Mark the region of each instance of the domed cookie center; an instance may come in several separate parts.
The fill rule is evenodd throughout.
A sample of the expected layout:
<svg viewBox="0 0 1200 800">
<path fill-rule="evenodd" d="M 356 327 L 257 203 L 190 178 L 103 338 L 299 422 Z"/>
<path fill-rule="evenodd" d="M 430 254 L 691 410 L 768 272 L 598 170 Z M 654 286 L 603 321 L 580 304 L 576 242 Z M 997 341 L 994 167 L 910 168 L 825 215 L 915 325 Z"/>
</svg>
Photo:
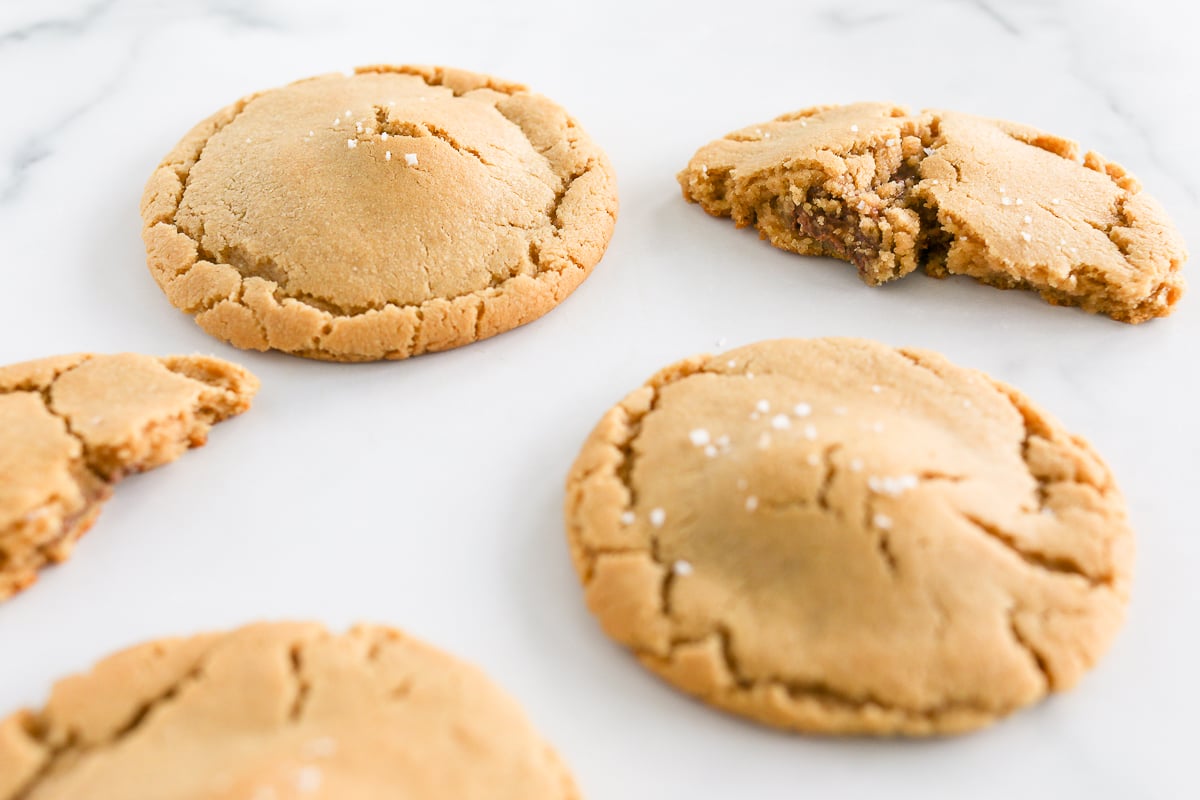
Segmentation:
<svg viewBox="0 0 1200 800">
<path fill-rule="evenodd" d="M 201 259 L 233 266 L 246 278 L 261 278 L 276 284 L 277 297 L 296 299 L 337 314 L 353 314 L 390 305 L 414 305 L 436 297 L 450 298 L 495 286 L 516 275 L 536 273 L 536 240 L 552 227 L 549 212 L 563 183 L 521 130 L 498 111 L 495 103 L 507 95 L 485 89 L 459 95 L 414 75 L 371 73 L 317 77 L 251 99 L 240 115 L 210 139 L 189 174 L 175 220 L 180 230 L 198 242 Z"/>
</svg>

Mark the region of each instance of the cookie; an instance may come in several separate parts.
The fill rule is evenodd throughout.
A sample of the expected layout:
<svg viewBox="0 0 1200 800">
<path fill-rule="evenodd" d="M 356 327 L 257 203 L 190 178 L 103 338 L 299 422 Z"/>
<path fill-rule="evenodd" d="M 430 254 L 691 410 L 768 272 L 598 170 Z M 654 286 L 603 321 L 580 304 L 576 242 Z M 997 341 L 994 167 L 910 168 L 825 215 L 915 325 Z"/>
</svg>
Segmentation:
<svg viewBox="0 0 1200 800">
<path fill-rule="evenodd" d="M 733 133 L 700 149 L 679 177 L 684 196 L 715 216 L 731 216 L 739 227 L 752 225 L 775 246 L 801 254 L 830 256 L 853 263 L 863 281 L 875 286 L 922 268 L 931 276 L 968 275 L 995 287 L 1032 289 L 1052 304 L 1078 306 L 1131 324 L 1170 314 L 1185 286 L 1179 270 L 1187 258 L 1181 238 L 1164 211 L 1124 169 L 1091 151 L 1081 156 L 1076 143 L 1018 124 L 947 111 L 927 111 L 915 116 L 902 107 L 864 103 L 812 108 Z"/>
<path fill-rule="evenodd" d="M 213 358 L 199 356 L 153 357 L 128 353 L 116 355 L 69 355 L 0 367 L 0 600 L 6 599 L 35 581 L 39 568 L 68 558 L 76 542 L 93 524 L 113 485 L 129 474 L 147 470 L 174 460 L 188 448 L 204 444 L 210 425 L 247 410 L 259 382 L 241 367 Z"/>
<path fill-rule="evenodd" d="M 560 106 L 515 84 L 456 69 L 378 66 L 308 79 L 239 100 L 196 126 L 163 161 L 144 189 L 142 212 L 149 269 L 171 302 L 213 335 L 240 348 L 281 351 L 311 358 L 341 361 L 396 359 L 453 348 L 501 333 L 540 317 L 574 291 L 601 258 L 612 232 L 618 206 L 613 171 L 607 156 Z"/>
<path fill-rule="evenodd" d="M 19 712 L 0 723 L 0 800 L 162 800 L 166 798 L 216 798 L 244 800 L 418 798 L 422 800 L 568 800 L 580 797 L 569 774 L 550 747 L 537 735 L 517 704 L 476 669 L 396 631 L 365 625 L 336 635 L 317 624 L 279 623 L 249 626 L 232 632 L 150 642 L 101 661 L 91 672 L 58 682 L 44 710 Z"/>
<path fill-rule="evenodd" d="M 571 550 L 590 608 L 610 637 L 632 649 L 641 663 L 679 688 L 715 706 L 776 726 L 819 733 L 925 735 L 969 731 L 1075 684 L 1105 651 L 1124 619 L 1133 545 L 1122 496 L 1097 453 L 1016 390 L 928 351 L 893 349 L 862 339 L 764 341 L 719 356 L 695 358 L 667 367 L 605 415 L 587 440 L 567 479 L 566 524 Z"/>
</svg>

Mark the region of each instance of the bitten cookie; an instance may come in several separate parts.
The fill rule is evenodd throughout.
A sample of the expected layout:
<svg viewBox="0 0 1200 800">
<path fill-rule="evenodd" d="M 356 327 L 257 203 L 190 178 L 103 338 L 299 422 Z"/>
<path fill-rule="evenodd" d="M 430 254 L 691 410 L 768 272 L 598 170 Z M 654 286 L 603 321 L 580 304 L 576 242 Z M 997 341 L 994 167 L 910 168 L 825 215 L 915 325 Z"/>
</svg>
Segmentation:
<svg viewBox="0 0 1200 800">
<path fill-rule="evenodd" d="M 939 355 L 850 339 L 766 341 L 714 357 L 693 358 L 666 368 L 606 414 L 588 438 L 568 478 L 565 517 L 571 550 L 590 608 L 610 637 L 631 648 L 644 665 L 678 687 L 716 706 L 772 725 L 812 732 L 921 735 L 971 730 L 1075 684 L 1105 651 L 1123 621 L 1134 545 L 1121 494 L 1097 454 L 1018 392 L 976 371 L 954 366 Z"/>
<path fill-rule="evenodd" d="M 104 355 L 75 354 L 0 367 L 0 600 L 6 599 L 35 581 L 40 567 L 67 559 L 79 537 L 90 528 L 114 485 L 130 473 L 147 470 L 174 460 L 188 448 L 204 444 L 211 425 L 246 410 L 258 386 L 257 379 L 237 365 L 209 357 L 183 356 L 160 358 L 134 354 Z"/>
<path fill-rule="evenodd" d="M 161 800 L 165 798 L 362 800 L 404 798 L 427 800 L 576 800 L 579 796 L 570 774 L 513 701 L 478 670 L 392 629 L 364 625 L 336 635 L 313 623 L 255 624 L 232 632 L 150 642 L 105 659 L 89 673 L 61 680 L 41 712 L 19 712 L 0 723 L 0 800 Z"/>
<path fill-rule="evenodd" d="M 1185 288 L 1179 271 L 1186 258 L 1182 240 L 1160 205 L 1122 168 L 1091 151 L 1081 156 L 1076 143 L 1022 125 L 947 111 L 927 111 L 915 116 L 902 107 L 866 103 L 807 109 L 733 133 L 700 149 L 679 177 L 685 197 L 715 216 L 731 216 L 739 227 L 753 225 L 775 246 L 801 254 L 830 256 L 854 263 L 863 281 L 874 286 L 923 268 L 934 276 L 965 274 L 997 287 L 1033 289 L 1052 304 L 1078 306 L 1131 324 L 1169 314 Z"/>
<path fill-rule="evenodd" d="M 535 320 L 559 303 L 585 279 L 608 246 L 617 210 L 615 179 L 608 157 L 560 106 L 515 84 L 455 69 L 377 66 L 308 79 L 242 99 L 194 127 L 150 177 L 141 203 L 149 268 L 171 302 L 215 336 L 243 349 L 274 349 L 309 358 L 343 361 L 394 359 L 461 346 Z"/>
</svg>

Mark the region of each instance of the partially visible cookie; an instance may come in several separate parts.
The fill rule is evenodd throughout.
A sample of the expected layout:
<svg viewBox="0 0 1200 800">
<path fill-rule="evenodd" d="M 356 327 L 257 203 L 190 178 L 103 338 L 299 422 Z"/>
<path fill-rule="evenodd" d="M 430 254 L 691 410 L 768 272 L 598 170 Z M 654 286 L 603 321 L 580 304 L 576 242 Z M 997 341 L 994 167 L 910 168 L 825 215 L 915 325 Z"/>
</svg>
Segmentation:
<svg viewBox="0 0 1200 800">
<path fill-rule="evenodd" d="M 256 624 L 232 632 L 150 642 L 111 656 L 87 673 L 58 682 L 44 710 L 19 712 L 0 722 L 0 800 L 163 800 L 167 798 L 210 798 L 214 800 L 393 800 L 576 800 L 580 796 L 568 771 L 513 700 L 476 669 L 394 630 L 364 625 L 336 635 L 313 623 Z"/>
<path fill-rule="evenodd" d="M 339 361 L 397 359 L 464 345 L 530 322 L 556 306 L 582 282 L 606 250 L 617 212 L 615 177 L 607 156 L 561 106 L 516 84 L 456 69 L 378 66 L 312 78 L 244 98 L 194 127 L 165 159 L 146 185 L 141 207 L 149 268 L 171 302 L 215 336 L 240 347 Z"/>
<path fill-rule="evenodd" d="M 898 350 L 862 339 L 764 341 L 718 356 L 689 359 L 664 369 L 606 414 L 586 441 L 567 481 L 566 524 L 571 550 L 590 608 L 610 637 L 632 649 L 642 663 L 674 685 L 716 706 L 773 725 L 813 732 L 922 735 L 972 730 L 1075 684 L 1106 650 L 1124 619 L 1134 545 L 1121 494 L 1097 453 L 1013 388 L 926 351 Z"/>
<path fill-rule="evenodd" d="M 259 382 L 242 367 L 213 358 L 199 356 L 153 357 L 128 353 L 116 355 L 76 354 L 0 367 L 0 600 L 6 599 L 35 581 L 38 570 L 46 564 L 66 560 L 79 537 L 90 528 L 113 485 L 127 474 L 147 470 L 174 460 L 186 449 L 204 444 L 210 425 L 247 410 Z"/>
<path fill-rule="evenodd" d="M 1000 288 L 1031 288 L 1052 304 L 1078 306 L 1131 324 L 1169 314 L 1185 288 L 1180 268 L 1187 259 L 1181 237 L 1159 204 L 1119 166 L 1091 152 L 1081 155 L 1076 143 L 1021 125 L 948 111 L 927 111 L 915 116 L 902 107 L 874 103 L 811 108 L 733 133 L 700 149 L 679 177 L 685 197 L 715 216 L 731 216 L 738 226 L 754 225 L 774 246 L 802 254 L 831 256 L 853 263 L 866 284 L 877 285 L 922 268 L 931 275 L 965 274 Z"/>
</svg>

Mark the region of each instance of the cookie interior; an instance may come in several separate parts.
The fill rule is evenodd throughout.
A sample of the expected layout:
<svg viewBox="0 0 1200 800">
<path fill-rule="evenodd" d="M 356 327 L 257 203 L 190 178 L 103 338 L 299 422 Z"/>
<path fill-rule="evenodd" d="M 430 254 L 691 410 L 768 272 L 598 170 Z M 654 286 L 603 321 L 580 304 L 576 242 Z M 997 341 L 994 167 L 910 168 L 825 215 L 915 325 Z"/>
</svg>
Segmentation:
<svg viewBox="0 0 1200 800">
<path fill-rule="evenodd" d="M 1181 239 L 1161 209 L 1122 168 L 1091 152 L 1080 156 L 1077 144 L 1024 126 L 941 110 L 912 115 L 905 109 L 880 103 L 810 109 L 734 133 L 701 149 L 680 176 L 685 196 L 715 215 L 730 216 L 740 225 L 753 225 L 776 246 L 803 254 L 832 256 L 853 263 L 864 282 L 876 286 L 921 268 L 935 277 L 964 273 L 996 287 L 1034 289 L 1052 304 L 1076 305 L 1129 323 L 1167 315 L 1183 293 L 1180 269 L 1186 258 Z"/>
</svg>

